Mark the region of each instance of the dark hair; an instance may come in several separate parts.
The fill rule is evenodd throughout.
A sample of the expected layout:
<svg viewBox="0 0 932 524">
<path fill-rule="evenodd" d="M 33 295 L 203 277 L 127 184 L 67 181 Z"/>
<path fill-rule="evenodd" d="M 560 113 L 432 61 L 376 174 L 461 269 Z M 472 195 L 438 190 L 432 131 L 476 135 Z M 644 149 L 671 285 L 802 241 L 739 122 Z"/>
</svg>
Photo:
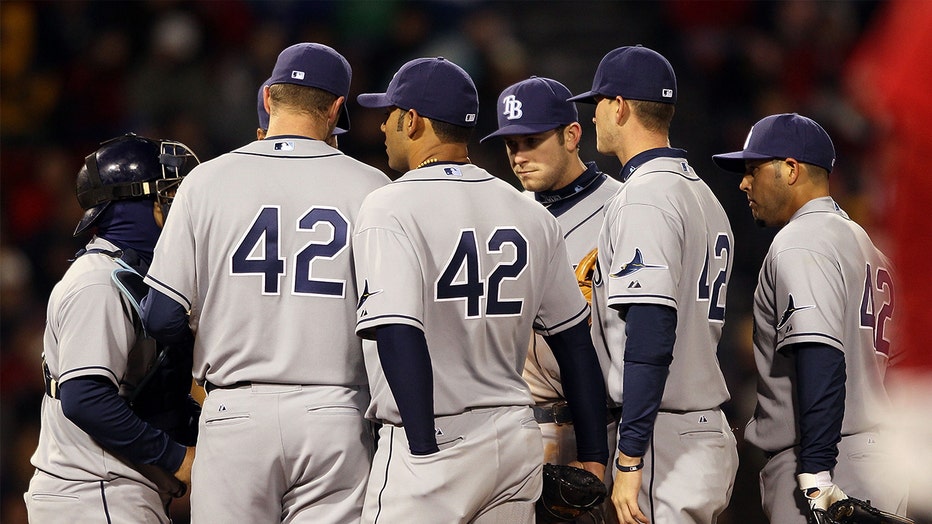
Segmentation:
<svg viewBox="0 0 932 524">
<path fill-rule="evenodd" d="M 675 106 L 672 104 L 657 102 L 638 100 L 629 100 L 633 109 L 635 114 L 643 125 L 650 131 L 657 132 L 668 133 L 670 128 L 675 111 Z"/>
<path fill-rule="evenodd" d="M 473 133 L 473 127 L 465 127 L 437 120 L 430 119 L 432 123 L 435 134 L 442 143 L 468 143 Z"/>
</svg>

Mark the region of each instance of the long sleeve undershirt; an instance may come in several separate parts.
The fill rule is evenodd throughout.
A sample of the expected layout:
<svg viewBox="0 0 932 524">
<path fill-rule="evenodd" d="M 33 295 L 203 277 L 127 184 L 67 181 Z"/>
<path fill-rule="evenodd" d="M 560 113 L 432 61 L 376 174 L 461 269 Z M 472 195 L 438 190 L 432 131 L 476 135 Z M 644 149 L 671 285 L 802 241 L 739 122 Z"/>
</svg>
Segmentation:
<svg viewBox="0 0 932 524">
<path fill-rule="evenodd" d="M 104 377 L 82 376 L 61 383 L 59 388 L 62 411 L 67 418 L 105 448 L 137 464 L 150 464 L 159 466 L 172 474 L 181 466 L 186 452 L 185 446 L 172 441 L 166 433 L 148 424 L 135 415 L 124 400 L 119 395 L 116 386 Z"/>
<path fill-rule="evenodd" d="M 844 354 L 836 348 L 820 343 L 801 343 L 792 345 L 790 349 L 796 355 L 796 369 L 797 379 L 796 390 L 799 409 L 798 414 L 801 439 L 800 465 L 802 473 L 813 473 L 832 470 L 835 466 L 838 452 L 837 445 L 841 438 L 841 430 L 844 413 L 846 372 Z"/>
<path fill-rule="evenodd" d="M 618 448 L 624 454 L 633 457 L 644 456 L 651 437 L 657 414 L 659 410 L 670 365 L 673 359 L 673 349 L 676 337 L 677 311 L 667 306 L 648 304 L 635 304 L 627 307 L 623 379 L 624 388 Z"/>
</svg>

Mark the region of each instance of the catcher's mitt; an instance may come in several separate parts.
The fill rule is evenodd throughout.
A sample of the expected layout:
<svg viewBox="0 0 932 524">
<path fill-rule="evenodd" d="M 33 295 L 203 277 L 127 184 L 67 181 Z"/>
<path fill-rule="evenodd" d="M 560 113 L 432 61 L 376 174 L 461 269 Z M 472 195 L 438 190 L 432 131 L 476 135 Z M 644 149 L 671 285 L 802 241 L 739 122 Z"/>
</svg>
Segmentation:
<svg viewBox="0 0 932 524">
<path fill-rule="evenodd" d="M 550 464 L 543 465 L 543 485 L 542 494 L 537 503 L 537 523 L 554 523 L 569 522 L 579 517 L 600 505 L 607 495 L 607 490 L 603 482 L 595 475 L 585 470 L 571 466 Z"/>
<path fill-rule="evenodd" d="M 589 253 L 584 256 L 576 267 L 575 272 L 579 287 L 588 302 L 591 304 L 592 282 L 593 274 L 597 260 L 598 248 L 593 248 Z"/>
<path fill-rule="evenodd" d="M 880 510 L 874 507 L 867 501 L 849 497 L 835 502 L 830 506 L 826 512 L 831 521 L 840 524 L 914 524 L 914 520 Z"/>
</svg>

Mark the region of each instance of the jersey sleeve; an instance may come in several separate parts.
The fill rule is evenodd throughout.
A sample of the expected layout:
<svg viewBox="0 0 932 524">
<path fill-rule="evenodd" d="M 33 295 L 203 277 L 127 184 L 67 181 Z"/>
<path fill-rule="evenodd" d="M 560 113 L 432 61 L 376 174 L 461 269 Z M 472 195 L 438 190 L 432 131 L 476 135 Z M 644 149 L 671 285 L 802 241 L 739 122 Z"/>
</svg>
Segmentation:
<svg viewBox="0 0 932 524">
<path fill-rule="evenodd" d="M 196 287 L 196 263 L 195 238 L 186 190 L 188 184 L 182 183 L 171 207 L 170 212 L 155 248 L 152 264 L 144 280 L 149 286 L 161 292 L 183 306 L 186 311 L 190 310 L 193 304 Z"/>
<path fill-rule="evenodd" d="M 607 305 L 617 310 L 634 303 L 664 305 L 677 309 L 675 296 L 682 266 L 681 257 L 683 242 L 683 227 L 676 218 L 655 206 L 643 204 L 627 204 L 613 217 L 606 217 L 613 249 L 610 268 L 606 271 L 608 292 Z"/>
<path fill-rule="evenodd" d="M 778 315 L 776 329 L 777 333 L 776 348 L 780 350 L 789 345 L 804 342 L 813 342 L 827 345 L 844 351 L 843 339 L 845 298 L 845 285 L 838 263 L 821 253 L 807 249 L 796 248 L 782 251 L 775 255 L 775 292 Z"/>
<path fill-rule="evenodd" d="M 359 299 L 357 303 L 357 334 L 364 338 L 375 339 L 375 327 L 390 324 L 399 324 L 412 326 L 423 331 L 423 280 L 421 268 L 409 239 L 399 230 L 377 227 L 362 227 L 354 236 L 354 255 Z"/>
<path fill-rule="evenodd" d="M 578 285 L 573 269 L 567 262 L 566 246 L 562 237 L 558 235 L 549 260 L 547 284 L 544 288 L 540 308 L 533 324 L 534 330 L 545 336 L 554 335 L 572 327 L 589 315 L 589 306 Z"/>
<path fill-rule="evenodd" d="M 81 287 L 63 300 L 59 312 L 60 328 L 58 364 L 59 376 L 58 381 L 62 383 L 73 378 L 92 375 L 105 377 L 118 387 L 123 370 L 127 367 L 127 358 L 136 338 L 136 331 L 129 308 L 115 287 L 104 282 Z"/>
</svg>

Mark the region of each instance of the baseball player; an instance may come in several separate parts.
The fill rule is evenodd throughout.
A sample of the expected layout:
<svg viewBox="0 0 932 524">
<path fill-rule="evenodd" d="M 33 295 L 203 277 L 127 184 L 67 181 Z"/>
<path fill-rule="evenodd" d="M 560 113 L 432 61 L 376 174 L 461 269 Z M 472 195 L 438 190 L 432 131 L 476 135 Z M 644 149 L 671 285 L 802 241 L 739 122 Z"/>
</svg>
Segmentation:
<svg viewBox="0 0 932 524">
<path fill-rule="evenodd" d="M 598 267 L 593 278 L 593 338 L 601 359 L 610 398 L 621 407 L 616 466 L 612 496 L 620 522 L 684 522 L 711 523 L 727 507 L 737 468 L 736 440 L 719 406 L 730 398 L 717 358 L 717 346 L 723 327 L 727 285 L 732 266 L 733 234 L 727 217 L 719 201 L 688 163 L 685 150 L 670 148 L 668 133 L 677 96 L 676 78 L 670 63 L 659 53 L 641 46 L 627 46 L 606 53 L 598 67 L 591 90 L 570 99 L 594 104 L 598 152 L 616 155 L 622 164 L 623 188 L 608 201 L 598 245 Z"/>
<path fill-rule="evenodd" d="M 259 126 L 256 131 L 257 140 L 263 140 L 267 134 L 269 123 L 269 111 L 265 104 L 264 92 L 264 88 L 269 85 L 270 79 L 268 79 L 260 85 L 258 91 L 257 111 L 258 115 Z M 337 136 L 346 133 L 349 128 L 349 122 L 348 113 L 344 111 L 340 113 L 337 124 L 332 133 L 325 141 L 329 145 L 334 148 L 338 148 L 338 141 Z"/>
<path fill-rule="evenodd" d="M 810 511 L 823 510 L 846 495 L 869 500 L 878 509 L 903 514 L 907 503 L 906 481 L 890 475 L 889 442 L 882 420 L 889 405 L 883 382 L 886 366 L 898 356 L 899 349 L 892 343 L 895 311 L 893 270 L 888 259 L 873 245 L 866 232 L 847 215 L 829 195 L 829 176 L 836 158 L 831 138 L 817 122 L 795 113 L 770 115 L 753 125 L 742 151 L 712 156 L 722 169 L 743 174 L 739 188 L 747 194 L 752 215 L 759 225 L 780 227 L 762 266 L 754 298 L 754 349 L 759 378 L 756 410 L 745 431 L 747 440 L 767 453 L 768 461 L 761 472 L 762 508 L 772 522 L 805 524 Z"/>
<path fill-rule="evenodd" d="M 362 106 L 385 109 L 384 133 L 389 166 L 404 174 L 395 182 L 372 193 L 364 202 L 354 237 L 357 277 L 361 290 L 357 311 L 357 333 L 378 343 L 365 354 L 373 398 L 368 414 L 383 423 L 367 492 L 363 521 L 384 523 L 407 522 L 534 522 L 534 504 L 541 492 L 542 442 L 527 386 L 521 376 L 532 327 L 547 337 L 561 368 L 564 390 L 573 410 L 577 429 L 577 461 L 601 478 L 607 459 L 603 386 L 588 332 L 588 307 L 567 264 L 566 246 L 557 222 L 546 210 L 486 171 L 469 162 L 467 144 L 478 112 L 478 96 L 472 80 L 462 68 L 443 58 L 419 58 L 402 65 L 385 92 L 357 96 Z"/>
<path fill-rule="evenodd" d="M 481 143 L 498 136 L 503 139 L 511 167 L 529 196 L 541 204 L 558 220 L 567 246 L 568 262 L 573 268 L 596 247 L 604 213 L 604 203 L 622 187 L 619 182 L 599 171 L 595 162 L 584 163 L 579 156 L 579 144 L 582 133 L 575 104 L 566 100 L 572 95 L 563 84 L 550 78 L 530 77 L 503 90 L 498 99 L 498 130 L 483 138 Z M 568 464 L 576 459 L 576 443 L 573 422 L 561 385 L 559 365 L 542 335 L 532 336 L 523 374 L 535 403 L 534 414 L 540 426 L 544 443 L 543 463 Z M 615 447 L 616 420 L 609 412 L 606 417 L 611 450 Z M 605 479 L 610 487 L 612 475 L 607 475 Z M 594 515 L 589 520 L 600 518 Z"/>
<path fill-rule="evenodd" d="M 346 156 L 322 141 L 331 135 L 350 87 L 351 69 L 344 57 L 328 46 L 303 42 L 281 51 L 263 95 L 270 114 L 268 136 L 199 166 L 179 193 L 147 279 L 152 287 L 143 311 L 150 330 L 167 341 L 183 335 L 189 324 L 194 331 L 194 377 L 208 391 L 200 423 L 199 452 L 193 468 L 192 515 L 194 522 L 353 522 L 359 519 L 373 448 L 371 425 L 363 417 L 369 398 L 360 339 L 354 333 L 356 296 L 350 239 L 364 195 L 390 181 L 383 173 Z"/>
<path fill-rule="evenodd" d="M 152 140 L 130 134 L 104 142 L 98 150 L 87 156 L 77 178 L 77 200 L 86 211 L 75 231 L 75 236 L 97 229 L 95 234 L 50 294 L 43 348 L 43 369 L 47 387 L 41 409 L 41 427 L 38 446 L 30 462 L 37 468 L 24 497 L 30 523 L 113 522 L 169 523 L 168 503 L 173 496 L 182 496 L 188 483 L 195 449 L 140 417 L 129 405 L 146 383 L 161 348 L 144 332 L 135 298 L 121 290 L 120 274 L 130 274 L 141 283 L 140 274 L 145 274 L 176 186 L 197 160 L 188 148 L 177 142 Z M 186 386 L 191 382 L 185 372 Z"/>
</svg>

